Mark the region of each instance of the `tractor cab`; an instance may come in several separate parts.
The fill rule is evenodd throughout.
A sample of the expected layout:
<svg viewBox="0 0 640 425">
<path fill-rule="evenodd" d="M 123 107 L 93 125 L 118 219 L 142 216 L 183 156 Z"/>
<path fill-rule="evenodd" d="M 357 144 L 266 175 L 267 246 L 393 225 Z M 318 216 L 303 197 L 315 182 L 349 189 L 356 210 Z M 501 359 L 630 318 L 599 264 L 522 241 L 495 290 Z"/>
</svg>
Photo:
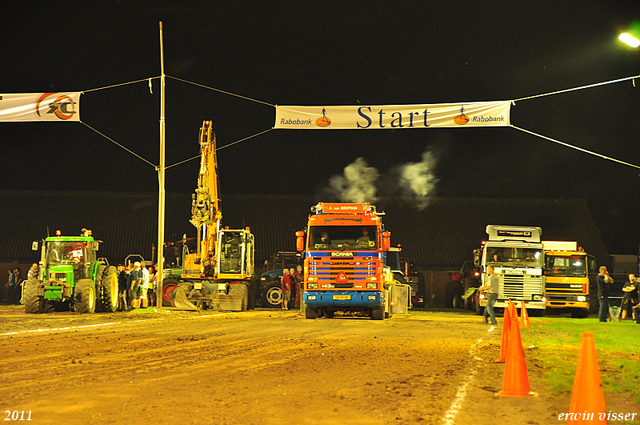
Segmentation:
<svg viewBox="0 0 640 425">
<path fill-rule="evenodd" d="M 98 242 L 89 237 L 48 237 L 43 245 L 43 253 L 40 270 L 42 274 L 40 277 L 49 286 L 54 286 L 59 287 L 62 293 L 54 296 L 54 298 L 69 296 L 71 287 L 81 279 L 92 279 L 95 273 L 92 269 L 96 263 L 96 252 L 98 248 Z"/>
</svg>

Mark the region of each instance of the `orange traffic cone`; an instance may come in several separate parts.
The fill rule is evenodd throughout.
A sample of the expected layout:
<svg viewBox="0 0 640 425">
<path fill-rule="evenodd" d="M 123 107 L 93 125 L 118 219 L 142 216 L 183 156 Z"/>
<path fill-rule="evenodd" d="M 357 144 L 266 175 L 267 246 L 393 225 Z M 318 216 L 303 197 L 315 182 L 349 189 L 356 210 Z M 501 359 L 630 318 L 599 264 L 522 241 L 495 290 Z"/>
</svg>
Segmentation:
<svg viewBox="0 0 640 425">
<path fill-rule="evenodd" d="M 510 299 L 509 304 L 509 306 L 511 314 L 511 318 L 517 323 L 518 323 L 518 317 L 516 304 L 512 301 Z"/>
<path fill-rule="evenodd" d="M 591 424 L 607 424 L 606 415 L 606 407 L 597 357 L 593 332 L 584 332 L 581 342 L 576 374 L 571 398 L 567 425 L 588 423 Z"/>
<path fill-rule="evenodd" d="M 499 359 L 494 362 L 496 363 L 505 363 L 506 361 L 507 350 L 508 344 L 509 332 L 511 325 L 511 301 L 509 301 L 508 307 L 504 309 L 504 319 L 503 324 L 502 337 L 500 351 L 500 355 Z"/>
<path fill-rule="evenodd" d="M 524 328 L 531 328 L 529 317 L 527 311 L 524 300 L 522 300 L 521 303 L 521 327 Z"/>
<path fill-rule="evenodd" d="M 511 321 L 511 326 L 508 344 L 508 350 L 503 381 L 502 390 L 494 395 L 499 397 L 512 398 L 530 396 L 536 396 L 537 394 L 530 391 L 528 376 L 519 328 L 517 319 Z"/>
</svg>

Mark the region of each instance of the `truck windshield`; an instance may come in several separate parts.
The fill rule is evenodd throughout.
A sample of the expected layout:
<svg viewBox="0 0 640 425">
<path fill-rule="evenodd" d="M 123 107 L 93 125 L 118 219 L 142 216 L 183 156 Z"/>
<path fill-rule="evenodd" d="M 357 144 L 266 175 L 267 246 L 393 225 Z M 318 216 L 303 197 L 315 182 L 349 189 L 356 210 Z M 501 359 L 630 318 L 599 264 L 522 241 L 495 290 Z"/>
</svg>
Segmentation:
<svg viewBox="0 0 640 425">
<path fill-rule="evenodd" d="M 48 243 L 47 256 L 47 263 L 52 265 L 61 264 L 79 264 L 84 262 L 84 251 L 82 242 L 54 241 Z"/>
<path fill-rule="evenodd" d="M 486 263 L 497 263 L 514 266 L 537 267 L 542 267 L 542 249 L 514 247 L 486 247 Z"/>
<path fill-rule="evenodd" d="M 547 255 L 545 256 L 545 267 L 544 274 L 550 276 L 587 277 L 587 266 L 584 256 L 565 256 Z"/>
<path fill-rule="evenodd" d="M 377 232 L 375 226 L 314 226 L 309 229 L 309 236 L 308 249 L 312 250 L 377 250 Z"/>
</svg>

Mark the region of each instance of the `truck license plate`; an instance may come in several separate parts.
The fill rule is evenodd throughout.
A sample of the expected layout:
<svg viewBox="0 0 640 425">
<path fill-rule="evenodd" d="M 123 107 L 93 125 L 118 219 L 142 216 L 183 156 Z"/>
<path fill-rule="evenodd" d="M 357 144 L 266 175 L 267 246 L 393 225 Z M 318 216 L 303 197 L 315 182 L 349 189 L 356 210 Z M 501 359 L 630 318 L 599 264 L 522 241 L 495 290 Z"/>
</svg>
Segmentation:
<svg viewBox="0 0 640 425">
<path fill-rule="evenodd" d="M 351 298 L 351 296 L 349 295 L 333 295 L 333 299 L 336 300 L 350 300 Z"/>
</svg>

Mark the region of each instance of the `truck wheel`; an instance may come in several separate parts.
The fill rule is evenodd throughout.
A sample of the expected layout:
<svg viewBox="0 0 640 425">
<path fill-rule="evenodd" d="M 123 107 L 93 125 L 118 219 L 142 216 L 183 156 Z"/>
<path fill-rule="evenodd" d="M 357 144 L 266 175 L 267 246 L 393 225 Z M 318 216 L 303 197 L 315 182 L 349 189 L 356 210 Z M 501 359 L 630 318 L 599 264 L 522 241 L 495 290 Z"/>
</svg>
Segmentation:
<svg viewBox="0 0 640 425">
<path fill-rule="evenodd" d="M 459 294 L 455 294 L 453 297 L 452 303 L 452 307 L 455 309 L 463 309 L 464 307 L 461 297 Z"/>
<path fill-rule="evenodd" d="M 100 293 L 99 302 L 97 306 L 97 311 L 113 312 L 117 311 L 119 302 L 118 303 L 119 286 L 117 270 L 114 266 L 109 266 L 107 267 L 101 266 L 98 271 L 103 271 L 95 276 L 98 281 L 97 287 Z"/>
<path fill-rule="evenodd" d="M 174 279 L 168 279 L 163 281 L 162 298 L 162 303 L 163 307 L 172 307 L 172 302 L 171 293 L 177 289 L 178 285 L 178 281 Z"/>
<path fill-rule="evenodd" d="M 281 288 L 280 283 L 275 282 L 268 285 L 265 290 L 262 297 L 262 303 L 263 307 L 268 307 L 272 308 L 281 307 L 283 299 L 283 294 Z"/>
<path fill-rule="evenodd" d="M 315 319 L 317 318 L 317 314 L 316 311 L 311 309 L 307 307 L 305 307 L 305 315 L 306 319 Z"/>
<path fill-rule="evenodd" d="M 41 281 L 34 279 L 30 279 L 25 282 L 24 287 L 24 292 L 23 296 L 25 312 L 31 314 L 40 313 L 43 309 L 45 302 L 44 297 L 38 297 L 38 285 L 42 283 Z"/>
<path fill-rule="evenodd" d="M 96 305 L 96 291 L 94 282 L 90 279 L 80 279 L 75 286 L 73 295 L 74 301 L 74 308 L 77 313 L 94 313 Z"/>
<path fill-rule="evenodd" d="M 324 314 L 324 318 L 325 317 L 329 319 L 334 318 L 334 313 L 336 313 L 332 310 L 323 309 Z"/>
<path fill-rule="evenodd" d="M 379 308 L 377 309 L 371 310 L 371 319 L 374 320 L 383 320 L 385 316 L 384 308 Z"/>
</svg>

